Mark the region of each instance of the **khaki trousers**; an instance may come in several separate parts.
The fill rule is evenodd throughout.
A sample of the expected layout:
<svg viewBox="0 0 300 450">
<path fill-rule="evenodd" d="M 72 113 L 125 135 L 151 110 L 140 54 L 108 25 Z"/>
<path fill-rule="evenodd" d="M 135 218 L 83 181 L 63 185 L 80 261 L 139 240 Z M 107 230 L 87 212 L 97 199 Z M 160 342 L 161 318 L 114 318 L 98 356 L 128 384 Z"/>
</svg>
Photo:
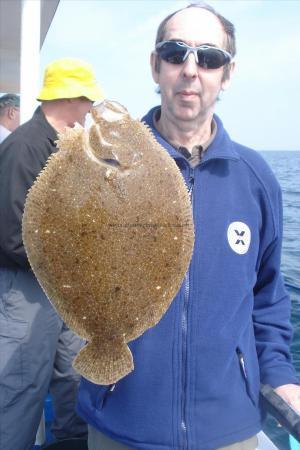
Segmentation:
<svg viewBox="0 0 300 450">
<path fill-rule="evenodd" d="M 91 426 L 88 426 L 88 450 L 134 450 L 134 449 L 111 439 Z M 258 441 L 256 436 L 253 437 L 244 441 L 238 442 L 234 444 L 216 449 L 217 450 L 256 450 Z"/>
</svg>

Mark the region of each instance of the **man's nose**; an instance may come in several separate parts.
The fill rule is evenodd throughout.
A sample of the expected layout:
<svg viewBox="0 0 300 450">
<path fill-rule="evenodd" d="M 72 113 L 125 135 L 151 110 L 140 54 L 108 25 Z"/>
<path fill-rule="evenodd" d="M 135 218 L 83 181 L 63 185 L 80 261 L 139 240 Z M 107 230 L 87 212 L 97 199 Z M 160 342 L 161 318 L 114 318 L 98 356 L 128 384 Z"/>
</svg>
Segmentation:
<svg viewBox="0 0 300 450">
<path fill-rule="evenodd" d="M 190 52 L 187 57 L 183 64 L 183 75 L 186 77 L 193 77 L 197 76 L 198 72 L 198 66 L 196 60 L 196 55 L 192 52 Z"/>
</svg>

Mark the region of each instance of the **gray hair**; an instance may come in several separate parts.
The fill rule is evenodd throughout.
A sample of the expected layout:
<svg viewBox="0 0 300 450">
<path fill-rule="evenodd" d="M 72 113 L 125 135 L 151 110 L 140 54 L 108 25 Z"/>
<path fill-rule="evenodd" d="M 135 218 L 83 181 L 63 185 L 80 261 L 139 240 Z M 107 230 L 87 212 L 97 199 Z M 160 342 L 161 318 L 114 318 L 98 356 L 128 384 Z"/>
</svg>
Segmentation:
<svg viewBox="0 0 300 450">
<path fill-rule="evenodd" d="M 20 106 L 20 98 L 18 95 L 14 94 L 6 94 L 0 97 L 0 115 L 3 113 L 6 107 L 12 107 L 19 108 Z"/>
<path fill-rule="evenodd" d="M 167 24 L 170 19 L 179 12 L 186 9 L 194 7 L 205 9 L 213 14 L 218 18 L 222 25 L 226 35 L 225 50 L 227 51 L 234 57 L 236 53 L 236 44 L 235 29 L 233 24 L 223 16 L 219 13 L 210 5 L 202 1 L 198 1 L 189 4 L 189 5 L 174 12 L 168 15 L 160 24 L 158 28 L 156 38 L 155 45 L 164 40 Z M 224 68 L 223 80 L 226 80 L 229 76 L 230 70 L 228 64 Z M 161 59 L 157 58 L 155 68 L 158 73 L 160 65 L 160 60 Z"/>
</svg>

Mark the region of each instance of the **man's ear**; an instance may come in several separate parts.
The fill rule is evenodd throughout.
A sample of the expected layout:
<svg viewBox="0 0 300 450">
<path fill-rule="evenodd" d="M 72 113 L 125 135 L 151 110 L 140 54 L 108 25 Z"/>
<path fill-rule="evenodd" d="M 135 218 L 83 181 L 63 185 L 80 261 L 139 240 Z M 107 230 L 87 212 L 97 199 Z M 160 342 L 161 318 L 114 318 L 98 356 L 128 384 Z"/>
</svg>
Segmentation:
<svg viewBox="0 0 300 450">
<path fill-rule="evenodd" d="M 235 67 L 235 62 L 232 62 L 228 68 L 227 78 L 222 81 L 221 89 L 224 91 L 228 88 L 231 82 L 233 71 L 234 73 Z"/>
<path fill-rule="evenodd" d="M 150 56 L 150 60 L 152 75 L 154 82 L 158 84 L 159 74 L 159 66 L 158 55 L 154 52 L 152 52 Z"/>
<path fill-rule="evenodd" d="M 7 115 L 9 119 L 14 119 L 15 113 L 15 108 L 13 106 L 9 106 L 7 110 Z"/>
</svg>

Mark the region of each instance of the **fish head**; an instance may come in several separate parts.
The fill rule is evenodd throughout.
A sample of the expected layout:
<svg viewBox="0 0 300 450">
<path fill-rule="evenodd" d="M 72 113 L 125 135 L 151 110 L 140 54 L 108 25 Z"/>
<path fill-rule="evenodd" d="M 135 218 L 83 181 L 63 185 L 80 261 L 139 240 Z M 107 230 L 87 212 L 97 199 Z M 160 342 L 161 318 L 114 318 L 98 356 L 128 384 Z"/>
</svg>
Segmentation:
<svg viewBox="0 0 300 450">
<path fill-rule="evenodd" d="M 90 129 L 87 144 L 94 157 L 95 157 L 117 169 L 128 169 L 141 160 L 142 152 L 132 144 L 132 138 L 133 134 L 132 125 L 132 121 L 126 108 L 117 102 L 106 100 L 91 109 L 91 113 L 94 123 Z"/>
</svg>

